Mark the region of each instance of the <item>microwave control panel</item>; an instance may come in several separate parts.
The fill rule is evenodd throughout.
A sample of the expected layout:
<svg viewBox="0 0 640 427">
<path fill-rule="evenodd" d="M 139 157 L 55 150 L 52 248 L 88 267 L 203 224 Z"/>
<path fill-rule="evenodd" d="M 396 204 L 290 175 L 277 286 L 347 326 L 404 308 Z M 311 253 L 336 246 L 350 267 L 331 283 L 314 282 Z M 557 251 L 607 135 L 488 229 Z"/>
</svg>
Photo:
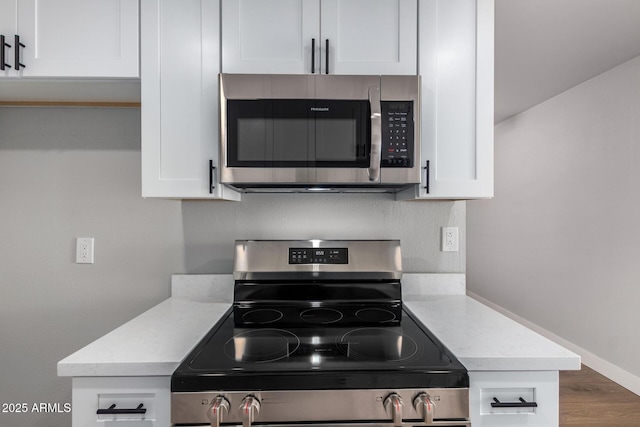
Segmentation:
<svg viewBox="0 0 640 427">
<path fill-rule="evenodd" d="M 381 167 L 401 167 L 410 168 L 414 166 L 414 161 L 413 157 L 414 149 L 413 101 L 381 101 L 382 125 L 382 138 Z"/>
</svg>

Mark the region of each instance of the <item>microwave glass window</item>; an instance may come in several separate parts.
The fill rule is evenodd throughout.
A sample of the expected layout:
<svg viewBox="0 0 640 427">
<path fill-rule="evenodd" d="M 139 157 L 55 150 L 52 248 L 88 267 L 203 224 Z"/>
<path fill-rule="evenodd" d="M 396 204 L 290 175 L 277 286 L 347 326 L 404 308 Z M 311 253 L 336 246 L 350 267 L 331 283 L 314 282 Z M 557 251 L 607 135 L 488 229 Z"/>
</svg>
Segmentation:
<svg viewBox="0 0 640 427">
<path fill-rule="evenodd" d="M 275 119 L 253 118 L 240 118 L 237 122 L 238 135 L 237 152 L 238 161 L 243 162 L 305 162 L 309 161 L 309 139 L 312 135 L 312 121 L 305 119 Z"/>
<path fill-rule="evenodd" d="M 283 100 L 228 100 L 227 106 L 228 152 L 227 164 L 231 166 L 252 167 L 367 167 L 369 163 L 370 141 L 370 110 L 368 100 L 358 100 L 334 101 L 282 99 Z"/>
<path fill-rule="evenodd" d="M 331 118 L 316 121 L 316 138 L 317 136 L 315 155 L 316 160 L 321 161 L 353 161 L 357 160 L 358 143 L 356 131 L 356 118 L 351 119 Z"/>
<path fill-rule="evenodd" d="M 313 121 L 309 119 L 301 119 L 297 118 L 285 119 L 275 118 L 272 120 L 273 126 L 273 155 L 272 160 L 283 162 L 306 162 L 310 160 L 309 148 L 313 134 Z"/>
<path fill-rule="evenodd" d="M 242 118 L 238 120 L 238 140 L 243 142 L 237 145 L 237 149 L 238 159 L 242 161 L 260 161 L 271 157 L 269 149 L 271 145 L 269 142 L 270 134 L 267 130 L 267 121 L 263 119 L 253 118 Z"/>
</svg>

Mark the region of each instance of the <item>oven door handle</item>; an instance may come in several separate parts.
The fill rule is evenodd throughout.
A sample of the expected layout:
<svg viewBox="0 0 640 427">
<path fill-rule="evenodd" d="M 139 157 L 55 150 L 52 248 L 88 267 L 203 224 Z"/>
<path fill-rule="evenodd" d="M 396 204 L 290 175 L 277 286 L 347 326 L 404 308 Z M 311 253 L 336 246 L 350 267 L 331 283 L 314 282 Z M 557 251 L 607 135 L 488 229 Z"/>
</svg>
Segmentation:
<svg viewBox="0 0 640 427">
<path fill-rule="evenodd" d="M 381 112 L 380 87 L 369 87 L 369 99 L 371 111 L 371 142 L 370 165 L 368 169 L 369 181 L 375 182 L 380 180 L 381 151 L 382 141 L 382 123 Z"/>
</svg>

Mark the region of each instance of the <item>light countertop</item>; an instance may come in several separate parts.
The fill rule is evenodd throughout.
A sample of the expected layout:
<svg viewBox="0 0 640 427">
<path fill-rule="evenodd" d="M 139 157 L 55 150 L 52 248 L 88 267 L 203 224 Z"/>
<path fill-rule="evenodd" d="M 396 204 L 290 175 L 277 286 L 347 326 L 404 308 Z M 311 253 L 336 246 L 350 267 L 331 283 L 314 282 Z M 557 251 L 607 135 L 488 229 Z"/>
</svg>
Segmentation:
<svg viewBox="0 0 640 427">
<path fill-rule="evenodd" d="M 537 371 L 579 370 L 581 361 L 579 356 L 524 326 L 512 320 L 481 303 L 465 295 L 435 295 L 419 297 L 419 300 L 405 300 L 405 304 L 462 363 L 470 371 Z"/>
<path fill-rule="evenodd" d="M 58 376 L 169 376 L 189 352 L 212 327 L 230 306 L 231 281 L 229 277 L 219 276 L 202 276 L 207 283 L 201 285 L 192 277 L 187 276 L 187 280 L 173 286 L 172 297 L 62 360 L 58 364 Z M 488 307 L 462 294 L 450 295 L 405 295 L 405 305 L 456 355 L 469 371 L 512 370 L 572 370 L 580 368 L 580 357 Z M 207 296 L 202 303 L 194 289 L 204 289 Z M 211 295 L 224 295 L 219 298 L 211 298 Z M 414 277 L 410 281 L 414 284 L 418 278 Z"/>
<path fill-rule="evenodd" d="M 199 341 L 212 327 L 225 311 L 230 307 L 230 303 L 198 302 L 174 297 L 166 300 L 59 362 L 57 368 L 58 376 L 167 376 L 172 374 L 182 360 Z"/>
</svg>

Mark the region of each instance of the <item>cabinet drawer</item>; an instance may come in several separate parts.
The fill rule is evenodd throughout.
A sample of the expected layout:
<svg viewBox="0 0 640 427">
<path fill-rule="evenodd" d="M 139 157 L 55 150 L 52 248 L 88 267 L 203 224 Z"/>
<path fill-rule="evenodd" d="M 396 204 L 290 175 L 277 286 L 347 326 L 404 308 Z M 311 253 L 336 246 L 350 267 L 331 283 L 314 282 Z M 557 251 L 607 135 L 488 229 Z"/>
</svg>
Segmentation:
<svg viewBox="0 0 640 427">
<path fill-rule="evenodd" d="M 536 427 L 557 427 L 559 422 L 558 385 L 558 371 L 546 371 L 542 372 L 534 371 L 516 372 L 470 372 L 471 393 L 470 404 L 471 419 L 473 427 L 515 427 L 519 426 Z"/>
<path fill-rule="evenodd" d="M 80 377 L 73 379 L 72 393 L 73 409 L 72 419 L 73 427 L 86 427 L 90 426 L 111 427 L 168 427 L 170 423 L 170 377 Z"/>
</svg>

